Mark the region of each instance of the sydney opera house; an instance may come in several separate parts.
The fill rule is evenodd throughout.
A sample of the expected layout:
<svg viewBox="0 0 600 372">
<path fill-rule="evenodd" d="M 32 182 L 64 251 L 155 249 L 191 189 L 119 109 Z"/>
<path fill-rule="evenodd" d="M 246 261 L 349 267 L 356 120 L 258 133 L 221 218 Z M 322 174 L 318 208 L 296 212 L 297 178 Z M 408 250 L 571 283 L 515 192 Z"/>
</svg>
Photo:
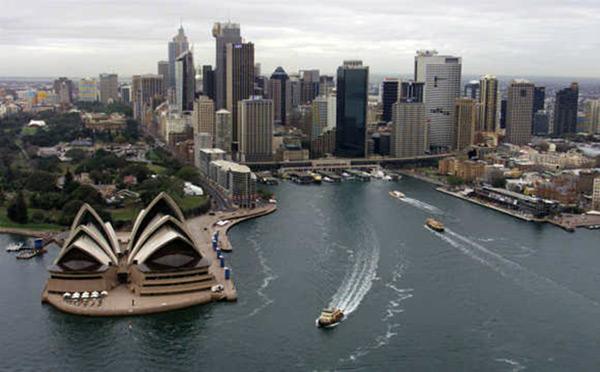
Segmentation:
<svg viewBox="0 0 600 372">
<path fill-rule="evenodd" d="M 224 269 L 208 256 L 215 254 L 199 235 L 195 236 L 189 230 L 181 210 L 168 194 L 162 193 L 137 215 L 131 233 L 116 233 L 111 224 L 103 221 L 95 210 L 87 204 L 82 206 L 72 224 L 70 232 L 53 264 L 48 269 L 50 275 L 42 297 L 44 301 L 64 311 L 78 314 L 104 316 L 141 314 L 170 310 L 208 302 L 235 298 L 235 289 L 231 281 L 224 279 Z"/>
</svg>

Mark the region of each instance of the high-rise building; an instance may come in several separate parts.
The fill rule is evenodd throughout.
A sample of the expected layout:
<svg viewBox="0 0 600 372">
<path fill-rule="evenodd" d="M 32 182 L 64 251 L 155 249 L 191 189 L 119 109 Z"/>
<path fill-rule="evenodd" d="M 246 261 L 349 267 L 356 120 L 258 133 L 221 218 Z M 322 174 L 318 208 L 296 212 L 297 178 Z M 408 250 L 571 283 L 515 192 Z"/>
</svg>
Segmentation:
<svg viewBox="0 0 600 372">
<path fill-rule="evenodd" d="M 269 88 L 268 97 L 273 100 L 274 108 L 274 119 L 276 124 L 286 125 L 287 121 L 287 113 L 291 104 L 289 88 L 289 77 L 283 68 L 280 66 L 275 69 L 268 83 Z"/>
<path fill-rule="evenodd" d="M 385 78 L 382 83 L 381 89 L 382 105 L 383 107 L 382 120 L 387 123 L 392 120 L 392 107 L 398 100 L 399 84 L 399 80 L 394 78 Z"/>
<path fill-rule="evenodd" d="M 55 93 L 58 97 L 59 103 L 64 104 L 69 104 L 73 102 L 74 95 L 73 82 L 65 77 L 60 77 L 54 81 L 53 87 Z"/>
<path fill-rule="evenodd" d="M 598 211 L 600 211 L 600 177 L 596 177 L 594 180 L 593 184 L 592 203 L 592 209 Z"/>
<path fill-rule="evenodd" d="M 464 87 L 464 92 L 463 96 L 469 98 L 474 99 L 478 101 L 480 100 L 481 89 L 484 89 L 481 85 L 481 81 L 475 80 L 470 80 Z"/>
<path fill-rule="evenodd" d="M 586 107 L 586 119 L 591 132 L 595 134 L 600 134 L 600 98 L 595 100 L 591 100 L 587 102 Z"/>
<path fill-rule="evenodd" d="M 189 45 L 187 37 L 182 26 L 179 27 L 177 35 L 174 36 L 172 40 L 168 45 L 168 61 L 169 65 L 168 70 L 168 88 L 175 88 L 176 82 L 176 62 L 178 57 L 183 53 L 189 51 Z"/>
<path fill-rule="evenodd" d="M 99 78 L 99 82 L 100 100 L 103 104 L 107 104 L 113 102 L 117 102 L 119 97 L 118 92 L 118 74 L 106 74 L 100 74 Z"/>
<path fill-rule="evenodd" d="M 534 113 L 533 122 L 533 134 L 539 136 L 544 136 L 549 134 L 549 116 L 547 112 L 543 110 L 539 110 Z"/>
<path fill-rule="evenodd" d="M 312 103 L 312 116 L 311 114 L 312 123 L 311 140 L 315 139 L 327 130 L 328 120 L 328 100 L 326 96 L 321 95 L 321 96 L 315 98 Z"/>
<path fill-rule="evenodd" d="M 506 111 L 507 105 L 507 101 L 504 97 L 500 102 L 500 127 L 501 129 L 505 129 L 506 127 L 506 119 L 507 109 Z"/>
<path fill-rule="evenodd" d="M 333 76 L 323 75 L 321 75 L 319 79 L 319 95 L 325 95 L 325 96 L 329 95 L 332 90 L 335 89 L 335 85 L 334 78 Z"/>
<path fill-rule="evenodd" d="M 479 83 L 480 89 L 479 100 L 479 117 L 478 124 L 476 124 L 476 130 L 486 132 L 495 132 L 497 128 L 498 116 L 498 81 L 495 76 L 486 75 L 481 78 Z"/>
<path fill-rule="evenodd" d="M 578 105 L 579 89 L 577 83 L 572 83 L 570 87 L 560 90 L 556 95 L 554 115 L 554 134 L 561 136 L 568 134 L 575 134 L 577 131 L 577 121 Z"/>
<path fill-rule="evenodd" d="M 88 102 L 93 102 L 97 101 L 98 97 L 97 81 L 93 78 L 84 78 L 79 80 L 79 88 L 78 97 L 79 101 Z"/>
<path fill-rule="evenodd" d="M 226 90 L 227 94 L 226 101 L 226 109 L 232 113 L 232 122 L 237 123 L 238 121 L 237 116 L 238 102 L 251 97 L 254 91 L 254 45 L 251 43 L 239 43 L 235 44 L 227 44 L 226 51 L 226 64 L 227 68 L 226 75 Z M 233 135 L 233 139 L 234 143 L 238 141 L 237 126 L 234 126 Z"/>
<path fill-rule="evenodd" d="M 226 75 L 227 73 L 227 44 L 240 44 L 242 41 L 240 29 L 240 24 L 228 22 L 222 23 L 218 22 L 213 25 L 212 34 L 216 41 L 216 58 L 214 74 L 215 74 L 215 99 L 216 109 L 221 109 L 226 107 L 227 91 Z"/>
<path fill-rule="evenodd" d="M 193 53 L 190 51 L 185 51 L 176 59 L 175 80 L 175 92 L 177 109 L 183 111 L 189 111 L 193 110 L 193 106 L 195 93 L 195 70 L 193 60 Z"/>
<path fill-rule="evenodd" d="M 272 159 L 273 145 L 273 119 L 274 115 L 273 108 L 273 101 L 265 98 L 254 96 L 248 99 L 244 99 L 238 102 L 238 110 L 239 114 L 237 123 L 239 147 L 238 151 L 239 159 L 243 162 L 264 161 L 268 161 Z"/>
<path fill-rule="evenodd" d="M 536 86 L 534 90 L 534 99 L 533 112 L 536 113 L 537 111 L 544 110 L 545 108 L 545 87 L 540 87 Z"/>
<path fill-rule="evenodd" d="M 336 121 L 337 113 L 337 100 L 336 87 L 327 95 L 327 109 L 328 115 L 327 126 L 327 130 L 335 130 L 337 125 Z"/>
<path fill-rule="evenodd" d="M 213 70 L 211 65 L 203 65 L 202 68 L 202 93 L 207 96 L 214 101 L 216 99 L 215 84 L 215 71 Z"/>
<path fill-rule="evenodd" d="M 194 102 L 193 107 L 192 124 L 194 133 L 205 133 L 209 134 L 214 139 L 215 114 L 214 103 L 209 97 L 205 96 L 199 96 Z M 212 147 L 212 145 L 208 147 Z"/>
<path fill-rule="evenodd" d="M 302 83 L 298 75 L 289 75 L 290 89 L 290 98 L 291 106 L 289 112 L 290 112 L 297 108 L 301 103 Z"/>
<path fill-rule="evenodd" d="M 163 96 L 167 97 L 167 91 L 169 84 L 170 79 L 169 74 L 169 61 L 159 61 L 157 64 L 157 73 L 162 76 L 163 76 Z"/>
<path fill-rule="evenodd" d="M 320 74 L 319 70 L 302 70 L 301 73 L 302 80 L 301 78 L 301 104 L 310 104 L 314 98 L 318 96 L 319 94 Z"/>
<path fill-rule="evenodd" d="M 157 105 L 161 103 L 163 96 L 163 79 L 162 75 L 147 74 L 145 75 L 134 75 L 132 78 L 132 90 L 131 92 L 133 105 L 134 119 L 143 120 L 148 110 L 153 110 Z"/>
<path fill-rule="evenodd" d="M 425 106 L 422 100 L 423 87 L 424 83 L 407 81 L 401 83 L 400 90 L 401 94 L 397 102 L 392 105 L 392 129 L 390 139 L 390 155 L 397 158 L 412 157 L 423 155 L 427 144 L 427 121 L 426 117 Z"/>
<path fill-rule="evenodd" d="M 505 140 L 510 143 L 516 145 L 522 145 L 526 144 L 531 140 L 532 132 L 532 128 L 534 89 L 533 83 L 525 80 L 513 80 L 508 87 L 507 97 L 506 120 L 506 135 Z"/>
<path fill-rule="evenodd" d="M 458 98 L 456 102 L 455 116 L 456 150 L 462 151 L 463 150 L 474 144 L 475 133 L 477 126 L 477 119 L 479 115 L 479 105 L 475 99 L 469 98 Z M 484 92 L 484 81 L 482 78 L 482 95 Z"/>
<path fill-rule="evenodd" d="M 119 88 L 120 92 L 120 96 L 121 102 L 127 105 L 131 104 L 132 99 L 131 96 L 131 85 L 124 85 Z"/>
<path fill-rule="evenodd" d="M 343 66 L 338 67 L 337 73 L 336 108 L 336 154 L 340 156 L 351 157 L 365 157 L 367 153 L 366 140 L 366 128 L 368 97 L 368 83 L 369 71 L 368 67 L 362 65 L 362 61 L 344 61 Z"/>
<path fill-rule="evenodd" d="M 430 148 L 434 151 L 446 151 L 454 146 L 454 118 L 455 100 L 460 97 L 461 89 L 461 57 L 438 55 L 437 51 L 418 51 L 415 60 L 415 81 L 425 83 L 425 89 L 424 100 L 428 121 L 429 133 L 428 138 Z"/>
<path fill-rule="evenodd" d="M 223 150 L 227 152 L 227 153 L 231 153 L 232 137 L 232 122 L 231 113 L 225 109 L 221 109 L 216 112 L 215 117 L 215 132 L 214 139 L 215 147 Z"/>
</svg>

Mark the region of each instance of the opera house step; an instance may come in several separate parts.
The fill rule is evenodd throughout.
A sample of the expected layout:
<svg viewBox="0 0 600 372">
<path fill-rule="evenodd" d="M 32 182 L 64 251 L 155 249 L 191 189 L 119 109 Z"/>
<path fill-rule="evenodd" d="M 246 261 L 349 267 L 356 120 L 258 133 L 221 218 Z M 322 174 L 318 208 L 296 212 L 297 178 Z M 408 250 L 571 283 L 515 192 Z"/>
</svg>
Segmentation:
<svg viewBox="0 0 600 372">
<path fill-rule="evenodd" d="M 139 295 L 144 296 L 159 295 L 178 294 L 192 292 L 211 290 L 209 289 L 216 284 L 217 281 L 211 280 L 198 283 L 192 283 L 180 285 L 174 285 L 166 287 L 141 287 L 139 290 Z"/>
<path fill-rule="evenodd" d="M 211 274 L 207 274 L 203 275 L 199 275 L 179 278 L 165 279 L 146 279 L 142 284 L 143 287 L 148 287 L 161 286 L 182 284 L 200 282 L 214 279 L 214 276 Z"/>
</svg>

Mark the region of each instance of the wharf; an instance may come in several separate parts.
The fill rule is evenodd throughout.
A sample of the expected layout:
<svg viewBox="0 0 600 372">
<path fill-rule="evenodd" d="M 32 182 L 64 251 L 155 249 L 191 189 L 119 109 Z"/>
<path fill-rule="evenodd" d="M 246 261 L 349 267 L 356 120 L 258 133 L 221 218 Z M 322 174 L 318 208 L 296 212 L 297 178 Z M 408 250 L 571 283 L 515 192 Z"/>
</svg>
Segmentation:
<svg viewBox="0 0 600 372">
<path fill-rule="evenodd" d="M 532 222 L 545 222 L 548 220 L 540 218 L 537 218 L 531 215 L 520 213 L 516 211 L 506 209 L 477 199 L 465 196 L 459 193 L 448 190 L 442 187 L 435 188 L 438 191 L 469 202 L 484 207 L 500 212 L 525 221 Z"/>
</svg>

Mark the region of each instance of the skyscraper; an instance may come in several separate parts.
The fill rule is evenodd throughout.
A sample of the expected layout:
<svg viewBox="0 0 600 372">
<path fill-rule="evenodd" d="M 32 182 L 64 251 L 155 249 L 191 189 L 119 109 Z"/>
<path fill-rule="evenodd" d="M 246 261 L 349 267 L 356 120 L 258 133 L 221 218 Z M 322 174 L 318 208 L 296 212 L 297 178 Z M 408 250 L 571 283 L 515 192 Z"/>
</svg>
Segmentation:
<svg viewBox="0 0 600 372">
<path fill-rule="evenodd" d="M 365 157 L 367 153 L 366 142 L 366 128 L 368 96 L 368 83 L 369 71 L 368 67 L 362 65 L 362 61 L 344 61 L 343 66 L 338 67 L 337 73 L 336 130 L 336 154 L 340 156 L 351 157 Z"/>
<path fill-rule="evenodd" d="M 455 119 L 455 125 L 456 141 L 455 148 L 460 151 L 465 149 L 474 144 L 475 131 L 477 123 L 478 111 L 479 106 L 476 100 L 471 98 L 458 98 L 456 101 Z M 485 82 L 482 78 L 482 94 L 484 91 L 483 87 Z"/>
<path fill-rule="evenodd" d="M 392 105 L 392 128 L 390 140 L 390 155 L 397 158 L 418 156 L 424 154 L 427 143 L 427 121 L 426 117 L 425 106 L 422 100 L 423 87 L 424 83 L 414 82 L 402 82 L 400 88 L 401 93 L 397 102 Z"/>
<path fill-rule="evenodd" d="M 382 92 L 382 100 L 383 110 L 382 119 L 385 123 L 392 121 L 392 107 L 398 100 L 399 80 L 394 78 L 385 78 L 382 84 L 381 90 Z"/>
<path fill-rule="evenodd" d="M 61 104 L 69 104 L 73 102 L 74 95 L 73 82 L 65 77 L 60 77 L 54 81 L 53 86 L 55 94 L 57 95 Z"/>
<path fill-rule="evenodd" d="M 575 134 L 577 131 L 577 123 L 578 101 L 579 93 L 578 84 L 574 82 L 570 87 L 560 90 L 556 95 L 554 115 L 554 134 L 560 136 L 567 134 Z"/>
<path fill-rule="evenodd" d="M 93 78 L 84 78 L 79 80 L 79 90 L 78 97 L 79 101 L 88 102 L 93 102 L 97 101 L 98 97 L 97 81 Z"/>
<path fill-rule="evenodd" d="M 532 133 L 532 129 L 534 85 L 530 82 L 526 80 L 513 80 L 508 87 L 508 92 L 506 114 L 506 135 L 505 140 L 511 144 L 520 145 L 527 144 L 531 139 Z"/>
<path fill-rule="evenodd" d="M 334 76 L 322 75 L 319 78 L 319 95 L 323 95 L 327 96 L 335 87 Z"/>
<path fill-rule="evenodd" d="M 215 135 L 214 137 L 215 147 L 223 150 L 230 154 L 231 153 L 232 135 L 232 124 L 231 113 L 225 109 L 221 109 L 216 112 L 215 117 Z"/>
<path fill-rule="evenodd" d="M 226 78 L 227 68 L 227 44 L 238 44 L 242 42 L 240 31 L 240 24 L 228 22 L 224 23 L 217 22 L 213 25 L 212 34 L 216 41 L 215 83 L 215 98 L 216 109 L 221 109 L 226 106 L 227 90 Z"/>
<path fill-rule="evenodd" d="M 591 100 L 587 102 L 586 107 L 586 119 L 591 132 L 595 134 L 600 134 L 600 99 L 594 99 L 596 100 Z"/>
<path fill-rule="evenodd" d="M 430 147 L 433 151 L 446 151 L 454 146 L 454 118 L 455 100 L 460 97 L 461 89 L 461 57 L 438 55 L 437 51 L 418 51 L 415 60 L 415 81 L 425 83 L 424 101 L 429 125 L 429 134 L 428 138 Z"/>
<path fill-rule="evenodd" d="M 326 96 L 321 95 L 321 96 L 315 98 L 312 102 L 312 116 L 311 114 L 312 123 L 311 140 L 316 138 L 322 134 L 327 129 L 328 119 L 328 101 Z"/>
<path fill-rule="evenodd" d="M 272 100 L 254 96 L 248 99 L 244 99 L 238 102 L 238 109 L 239 115 L 237 125 L 239 148 L 238 150 L 239 158 L 242 162 L 263 161 L 269 161 L 272 157 L 273 123 L 274 112 Z"/>
<path fill-rule="evenodd" d="M 545 108 L 545 87 L 540 87 L 536 86 L 534 90 L 534 99 L 533 112 L 536 113 L 537 111 L 544 110 Z"/>
<path fill-rule="evenodd" d="M 109 74 L 105 73 L 99 75 L 99 82 L 100 100 L 103 104 L 107 104 L 113 102 L 118 102 L 118 78 L 117 74 Z"/>
<path fill-rule="evenodd" d="M 290 105 L 289 78 L 283 67 L 279 66 L 274 71 L 269 81 L 269 98 L 273 99 L 274 111 L 274 119 L 276 124 L 286 125 L 287 121 L 287 113 Z"/>
<path fill-rule="evenodd" d="M 481 82 L 477 80 L 472 80 L 467 83 L 464 88 L 464 97 L 474 99 L 479 101 L 481 90 L 482 89 Z"/>
<path fill-rule="evenodd" d="M 175 80 L 175 92 L 177 109 L 183 111 L 189 111 L 193 110 L 193 106 L 195 91 L 195 70 L 193 60 L 193 55 L 191 51 L 185 51 L 176 59 Z"/>
<path fill-rule="evenodd" d="M 475 130 L 487 132 L 495 132 L 498 119 L 498 81 L 495 76 L 485 75 L 480 79 L 479 116 L 478 125 Z"/>
<path fill-rule="evenodd" d="M 193 106 L 192 124 L 194 133 L 206 133 L 210 135 L 212 140 L 214 137 L 215 115 L 214 102 L 210 98 L 206 96 L 199 96 L 194 102 Z"/>
<path fill-rule="evenodd" d="M 301 104 L 310 104 L 314 98 L 318 96 L 319 94 L 320 74 L 319 70 L 302 70 L 301 73 Z"/>
<path fill-rule="evenodd" d="M 226 101 L 226 109 L 232 113 L 232 122 L 237 123 L 237 118 L 238 102 L 242 100 L 250 98 L 253 94 L 254 90 L 254 45 L 251 43 L 239 43 L 237 44 L 227 44 L 226 53 L 226 64 L 227 68 L 226 75 L 226 90 L 227 94 Z M 237 131 L 237 127 L 234 125 L 233 136 L 234 143 L 238 140 Z"/>
<path fill-rule="evenodd" d="M 182 26 L 179 27 L 177 35 L 174 36 L 171 42 L 169 42 L 168 47 L 169 66 L 168 71 L 168 88 L 175 88 L 176 82 L 176 61 L 179 56 L 183 53 L 189 50 L 188 40 L 185 34 L 184 30 Z"/>
<path fill-rule="evenodd" d="M 132 86 L 131 95 L 133 106 L 134 118 L 143 121 L 147 112 L 155 108 L 161 100 L 163 96 L 163 79 L 162 75 L 146 74 L 148 75 L 134 75 L 132 78 Z"/>
<path fill-rule="evenodd" d="M 215 91 L 215 71 L 213 70 L 211 65 L 203 65 L 202 68 L 202 93 L 210 98 L 214 101 L 216 96 Z"/>
<path fill-rule="evenodd" d="M 163 76 L 163 96 L 167 97 L 167 91 L 169 84 L 170 79 L 169 76 L 169 61 L 159 61 L 157 64 L 157 73 L 162 76 Z"/>
</svg>

